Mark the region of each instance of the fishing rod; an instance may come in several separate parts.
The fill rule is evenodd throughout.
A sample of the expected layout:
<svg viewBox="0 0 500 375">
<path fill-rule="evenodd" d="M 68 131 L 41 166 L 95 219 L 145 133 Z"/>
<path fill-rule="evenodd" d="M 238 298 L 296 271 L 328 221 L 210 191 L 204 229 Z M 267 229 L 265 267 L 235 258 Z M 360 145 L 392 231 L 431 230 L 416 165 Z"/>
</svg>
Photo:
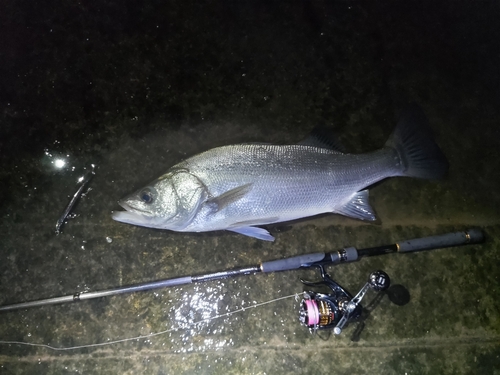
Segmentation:
<svg viewBox="0 0 500 375">
<path fill-rule="evenodd" d="M 468 230 L 403 241 L 389 245 L 360 249 L 348 247 L 329 253 L 314 253 L 301 255 L 283 259 L 268 261 L 257 265 L 221 271 L 199 275 L 186 276 L 149 282 L 92 292 L 78 292 L 74 294 L 0 306 L 0 311 L 8 311 L 33 307 L 74 302 L 128 293 L 216 280 L 232 277 L 318 267 L 323 281 L 317 282 L 310 282 L 301 280 L 305 285 L 312 286 L 325 285 L 331 289 L 333 293 L 327 294 L 312 292 L 305 292 L 301 303 L 299 321 L 312 330 L 329 328 L 333 328 L 335 334 L 339 334 L 346 323 L 360 315 L 361 311 L 360 301 L 370 288 L 379 291 L 387 289 L 390 283 L 390 278 L 384 271 L 377 271 L 370 274 L 368 281 L 355 297 L 330 278 L 325 270 L 326 266 L 353 262 L 365 257 L 375 256 L 394 253 L 405 253 L 478 243 L 482 242 L 484 238 L 481 229 L 470 229 Z"/>
</svg>

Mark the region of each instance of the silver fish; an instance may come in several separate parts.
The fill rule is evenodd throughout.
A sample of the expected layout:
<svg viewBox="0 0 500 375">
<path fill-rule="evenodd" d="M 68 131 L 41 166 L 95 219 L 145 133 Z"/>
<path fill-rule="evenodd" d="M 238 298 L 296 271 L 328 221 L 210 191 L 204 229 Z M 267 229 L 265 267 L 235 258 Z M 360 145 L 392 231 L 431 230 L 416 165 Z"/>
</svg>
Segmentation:
<svg viewBox="0 0 500 375">
<path fill-rule="evenodd" d="M 126 211 L 114 212 L 112 218 L 120 222 L 141 226 L 184 232 L 200 232 L 220 230 L 227 230 L 264 240 L 273 241 L 274 237 L 266 230 L 256 226 L 293 220 L 324 213 L 335 213 L 358 219 L 372 221 L 376 219 L 374 212 L 369 203 L 367 187 L 388 177 L 403 176 L 431 179 L 443 178 L 449 168 L 446 159 L 432 138 L 425 115 L 418 107 L 413 106 L 406 110 L 393 133 L 382 149 L 364 154 L 348 154 L 329 148 L 313 137 L 297 145 L 243 144 L 218 147 L 199 154 L 177 164 L 151 183 L 118 202 Z"/>
</svg>

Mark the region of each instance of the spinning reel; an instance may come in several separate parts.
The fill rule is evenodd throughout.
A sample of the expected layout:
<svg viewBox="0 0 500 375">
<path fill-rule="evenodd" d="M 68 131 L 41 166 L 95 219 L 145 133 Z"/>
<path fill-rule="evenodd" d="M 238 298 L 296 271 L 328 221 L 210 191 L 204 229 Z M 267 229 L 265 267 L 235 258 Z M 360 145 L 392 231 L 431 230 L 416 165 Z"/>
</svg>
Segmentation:
<svg viewBox="0 0 500 375">
<path fill-rule="evenodd" d="M 367 282 L 354 297 L 327 274 L 323 266 L 318 265 L 323 281 L 316 282 L 312 282 L 301 280 L 303 284 L 314 287 L 321 286 L 326 286 L 331 289 L 332 293 L 328 294 L 319 293 L 312 291 L 304 292 L 304 297 L 300 303 L 299 314 L 299 319 L 302 325 L 306 326 L 312 331 L 330 329 L 337 335 L 341 333 L 345 325 L 351 320 L 357 319 L 361 315 L 362 309 L 360 302 L 370 288 L 376 291 L 383 291 L 390 287 L 390 279 L 387 273 L 379 270 L 370 274 Z"/>
</svg>

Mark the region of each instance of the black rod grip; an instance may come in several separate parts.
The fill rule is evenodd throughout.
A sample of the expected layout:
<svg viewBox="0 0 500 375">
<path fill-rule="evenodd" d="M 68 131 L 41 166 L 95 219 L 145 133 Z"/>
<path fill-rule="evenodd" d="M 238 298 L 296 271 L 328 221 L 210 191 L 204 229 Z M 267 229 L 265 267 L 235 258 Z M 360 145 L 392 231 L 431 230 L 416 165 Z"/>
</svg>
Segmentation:
<svg viewBox="0 0 500 375">
<path fill-rule="evenodd" d="M 484 236 L 480 229 L 467 229 L 469 230 L 433 236 L 415 239 L 399 242 L 397 244 L 398 252 L 410 252 L 455 246 L 473 243 L 483 242 Z"/>
<path fill-rule="evenodd" d="M 310 264 L 322 261 L 325 257 L 325 253 L 312 253 L 283 259 L 265 262 L 261 264 L 261 268 L 262 272 L 274 272 L 283 271 L 302 268 L 301 267 L 310 265 Z"/>
</svg>

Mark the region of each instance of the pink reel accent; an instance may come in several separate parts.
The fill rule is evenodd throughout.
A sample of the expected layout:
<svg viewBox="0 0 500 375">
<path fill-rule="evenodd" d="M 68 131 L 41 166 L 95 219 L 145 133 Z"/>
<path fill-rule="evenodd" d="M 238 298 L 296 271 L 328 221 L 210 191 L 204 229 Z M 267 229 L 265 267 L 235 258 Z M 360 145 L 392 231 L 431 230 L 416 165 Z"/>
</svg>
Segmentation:
<svg viewBox="0 0 500 375">
<path fill-rule="evenodd" d="M 307 310 L 308 321 L 307 324 L 309 326 L 315 326 L 319 324 L 319 310 L 316 301 L 309 299 L 305 300 L 304 300 Z"/>
</svg>

